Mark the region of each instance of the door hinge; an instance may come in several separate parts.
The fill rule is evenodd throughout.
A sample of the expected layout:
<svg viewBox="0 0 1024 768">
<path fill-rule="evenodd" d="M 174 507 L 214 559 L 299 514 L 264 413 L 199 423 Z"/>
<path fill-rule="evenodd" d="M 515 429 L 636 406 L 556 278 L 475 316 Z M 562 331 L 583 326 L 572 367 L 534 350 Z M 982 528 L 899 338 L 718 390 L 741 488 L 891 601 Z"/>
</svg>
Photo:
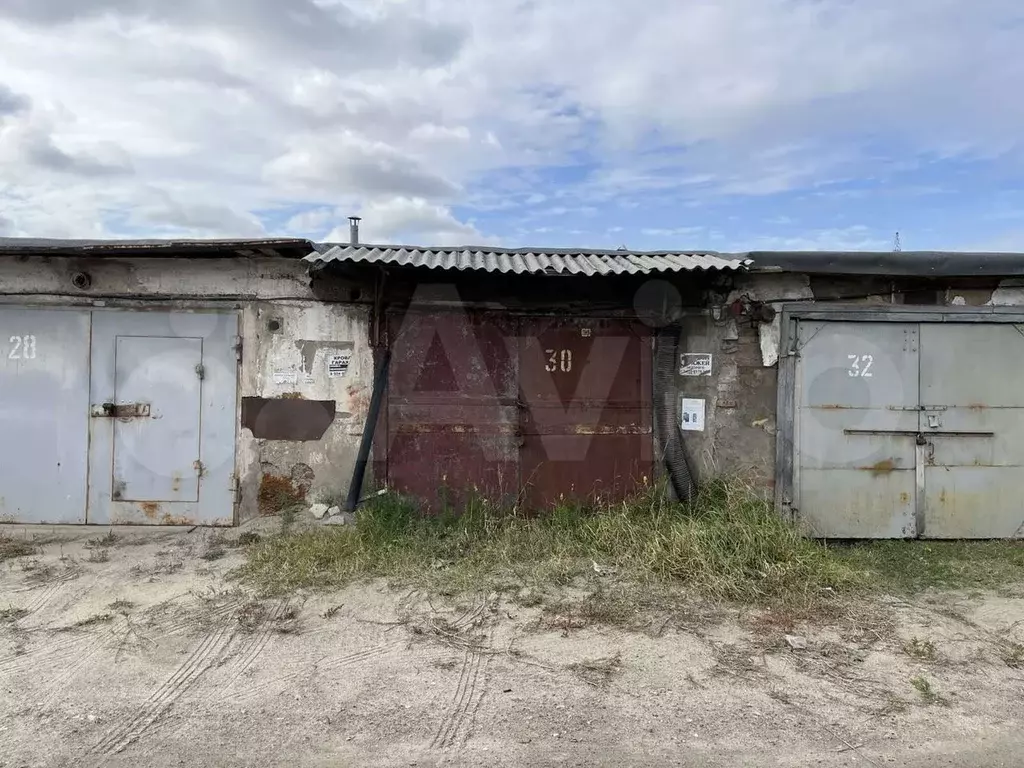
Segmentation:
<svg viewBox="0 0 1024 768">
<path fill-rule="evenodd" d="M 203 380 L 205 379 L 205 367 L 202 363 L 195 365 L 195 371 L 198 379 Z"/>
<path fill-rule="evenodd" d="M 243 347 L 243 341 L 241 336 L 236 335 L 234 338 L 234 343 L 233 347 L 235 351 L 236 359 L 237 362 L 241 363 L 242 359 Z"/>
</svg>

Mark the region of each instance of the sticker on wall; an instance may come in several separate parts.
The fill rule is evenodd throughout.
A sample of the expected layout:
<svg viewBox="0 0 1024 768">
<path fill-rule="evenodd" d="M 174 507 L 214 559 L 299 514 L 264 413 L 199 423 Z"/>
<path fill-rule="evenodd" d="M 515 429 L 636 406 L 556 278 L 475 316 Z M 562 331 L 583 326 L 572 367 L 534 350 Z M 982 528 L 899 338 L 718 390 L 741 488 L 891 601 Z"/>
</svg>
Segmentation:
<svg viewBox="0 0 1024 768">
<path fill-rule="evenodd" d="M 708 353 L 682 353 L 680 356 L 680 363 L 679 374 L 683 376 L 709 376 L 712 372 L 712 354 Z"/>
<path fill-rule="evenodd" d="M 704 431 L 705 417 L 705 400 L 688 398 L 682 397 L 681 402 L 680 425 L 682 430 L 687 431 Z"/>
<path fill-rule="evenodd" d="M 296 384 L 298 381 L 298 372 L 294 370 L 277 370 L 273 372 L 273 380 L 275 384 Z"/>
<path fill-rule="evenodd" d="M 345 377 L 348 373 L 351 359 L 351 352 L 347 351 L 329 355 L 327 359 L 328 377 L 333 378 Z"/>
</svg>

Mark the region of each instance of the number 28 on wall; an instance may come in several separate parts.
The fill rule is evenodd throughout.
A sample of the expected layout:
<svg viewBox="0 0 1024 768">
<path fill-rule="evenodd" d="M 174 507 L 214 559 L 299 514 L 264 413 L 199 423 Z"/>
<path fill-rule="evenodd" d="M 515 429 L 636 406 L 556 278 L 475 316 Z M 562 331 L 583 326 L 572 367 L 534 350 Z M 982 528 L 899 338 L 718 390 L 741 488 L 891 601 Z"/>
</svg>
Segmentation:
<svg viewBox="0 0 1024 768">
<path fill-rule="evenodd" d="M 545 368 L 546 371 L 551 372 L 559 371 L 564 372 L 570 372 L 572 368 L 573 357 L 571 349 L 560 349 L 562 350 L 547 349 L 544 353 L 548 356 Z"/>
<path fill-rule="evenodd" d="M 7 358 L 12 360 L 27 359 L 35 359 L 37 350 L 36 345 L 36 337 L 33 335 L 23 335 L 25 336 L 12 335 L 9 340 L 11 347 Z"/>
</svg>

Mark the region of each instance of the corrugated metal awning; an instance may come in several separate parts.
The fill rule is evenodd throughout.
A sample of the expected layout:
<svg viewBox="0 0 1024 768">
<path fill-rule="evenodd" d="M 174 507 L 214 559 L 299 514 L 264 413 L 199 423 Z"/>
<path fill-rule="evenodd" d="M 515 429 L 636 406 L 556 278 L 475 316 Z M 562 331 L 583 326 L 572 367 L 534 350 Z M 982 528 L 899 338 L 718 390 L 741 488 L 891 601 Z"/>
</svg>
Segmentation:
<svg viewBox="0 0 1024 768">
<path fill-rule="evenodd" d="M 619 275 L 702 270 L 735 270 L 744 268 L 747 259 L 726 257 L 713 252 L 690 253 L 672 252 L 602 251 L 563 249 L 435 248 L 392 246 L 332 244 L 318 244 L 305 260 L 316 263 L 346 262 L 351 263 L 374 263 L 397 266 L 421 267 L 444 270 L 473 270 L 504 273 L 551 275 Z"/>
</svg>

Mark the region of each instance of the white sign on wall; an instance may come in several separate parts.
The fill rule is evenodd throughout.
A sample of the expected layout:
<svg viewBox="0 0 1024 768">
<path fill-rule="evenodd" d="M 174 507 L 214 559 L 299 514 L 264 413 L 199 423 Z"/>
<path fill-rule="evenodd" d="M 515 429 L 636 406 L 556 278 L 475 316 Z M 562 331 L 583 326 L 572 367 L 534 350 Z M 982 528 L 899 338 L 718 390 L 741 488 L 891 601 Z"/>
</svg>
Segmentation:
<svg viewBox="0 0 1024 768">
<path fill-rule="evenodd" d="M 680 426 L 683 431 L 704 431 L 705 419 L 705 399 L 681 398 L 680 419 Z"/>
<path fill-rule="evenodd" d="M 683 376 L 710 376 L 712 372 L 712 354 L 708 353 L 682 353 L 680 356 L 680 363 L 679 374 Z"/>
<path fill-rule="evenodd" d="M 298 372 L 294 370 L 275 370 L 273 373 L 273 380 L 275 384 L 296 384 L 298 380 Z"/>
<path fill-rule="evenodd" d="M 346 351 L 329 355 L 327 359 L 328 378 L 337 378 L 347 376 L 350 365 L 352 352 Z"/>
</svg>

